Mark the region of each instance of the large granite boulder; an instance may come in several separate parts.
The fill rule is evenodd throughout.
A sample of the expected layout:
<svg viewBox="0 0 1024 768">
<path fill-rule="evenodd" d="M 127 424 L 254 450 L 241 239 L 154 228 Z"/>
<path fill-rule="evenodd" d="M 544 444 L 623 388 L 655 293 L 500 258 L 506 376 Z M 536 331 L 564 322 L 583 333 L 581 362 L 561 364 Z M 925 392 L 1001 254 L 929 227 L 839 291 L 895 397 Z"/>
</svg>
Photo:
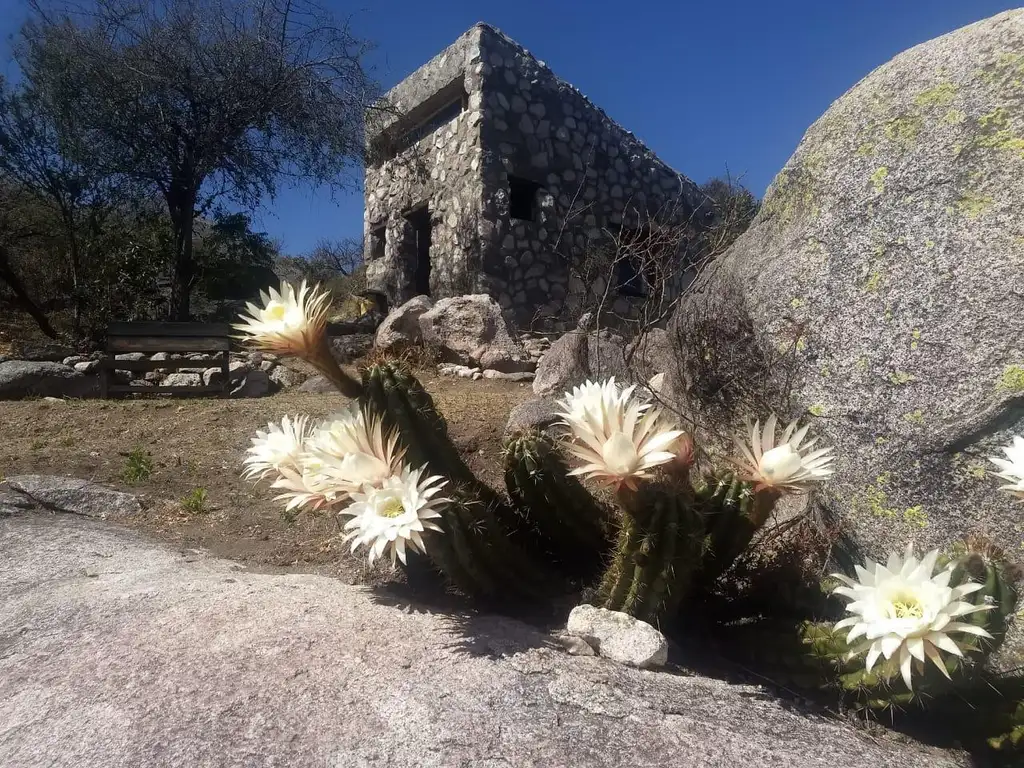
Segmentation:
<svg viewBox="0 0 1024 768">
<path fill-rule="evenodd" d="M 554 648 L 548 637 L 515 620 L 476 614 L 450 616 L 422 609 L 403 610 L 384 594 L 309 574 L 269 574 L 144 539 L 103 522 L 15 512 L 0 520 L 0 546 L 6 571 L 0 582 L 0 765 L 27 768 L 61 765 L 95 768 L 111 766 L 380 766 L 430 768 L 457 766 L 567 766 L 622 767 L 801 766 L 827 768 L 951 768 L 968 764 L 965 757 L 878 732 L 871 735 L 839 720 L 804 712 L 756 686 L 626 668 L 600 658 L 571 656 Z"/>
<path fill-rule="evenodd" d="M 535 365 L 526 349 L 517 339 L 514 330 L 503 315 L 501 307 L 492 297 L 484 294 L 474 294 L 441 299 L 428 311 L 422 314 L 419 320 L 423 341 L 439 350 L 444 360 L 507 373 L 533 370 Z"/>
<path fill-rule="evenodd" d="M 622 337 L 609 330 L 587 330 L 580 328 L 564 334 L 551 345 L 538 364 L 533 385 L 534 393 L 541 396 L 558 395 L 588 380 L 599 380 L 613 376 L 622 382 L 628 378 L 629 370 L 626 355 L 626 346 Z"/>
<path fill-rule="evenodd" d="M 79 398 L 93 396 L 98 393 L 98 382 L 97 378 L 56 362 L 42 361 L 8 360 L 0 364 L 0 399 L 17 399 L 34 396 Z"/>
<path fill-rule="evenodd" d="M 384 350 L 419 344 L 423 341 L 420 327 L 420 317 L 434 306 L 429 296 L 421 295 L 413 298 L 392 310 L 377 329 L 374 344 L 378 348 Z"/>
<path fill-rule="evenodd" d="M 705 437 L 713 441 L 740 426 L 745 416 L 764 415 L 773 407 L 783 415 L 814 418 L 814 430 L 837 449 L 836 473 L 821 489 L 823 507 L 851 523 L 854 547 L 878 556 L 914 541 L 920 546 L 940 546 L 978 529 L 1016 553 L 1024 543 L 1022 508 L 985 472 L 995 468 L 986 460 L 1024 428 L 1024 21 L 1024 9 L 997 15 L 906 51 L 864 78 L 816 121 L 770 187 L 754 224 L 704 277 L 676 313 L 671 327 L 678 357 L 673 386 Z"/>
</svg>

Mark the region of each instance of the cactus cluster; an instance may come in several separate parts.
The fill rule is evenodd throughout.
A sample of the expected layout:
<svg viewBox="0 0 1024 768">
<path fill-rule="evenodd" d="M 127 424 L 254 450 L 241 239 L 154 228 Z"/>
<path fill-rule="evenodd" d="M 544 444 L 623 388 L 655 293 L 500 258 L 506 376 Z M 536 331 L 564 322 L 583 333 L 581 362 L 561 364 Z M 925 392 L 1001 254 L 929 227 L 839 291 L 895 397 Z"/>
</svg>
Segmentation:
<svg viewBox="0 0 1024 768">
<path fill-rule="evenodd" d="M 267 302 L 308 308 L 308 322 L 294 320 L 303 313 L 255 307 L 240 329 L 265 349 L 308 358 L 358 404 L 318 428 L 300 418 L 259 433 L 247 461 L 250 476 L 272 478 L 290 505 L 333 510 L 353 518 L 344 525 L 355 547 L 367 545 L 372 560 L 386 551 L 406 564 L 407 556 L 426 558 L 448 583 L 470 597 L 535 603 L 570 590 L 582 591 L 589 603 L 634 616 L 669 631 L 684 629 L 698 613 L 724 647 L 787 687 L 838 695 L 849 708 L 894 719 L 926 716 L 971 739 L 1005 751 L 1024 746 L 1024 679 L 991 673 L 988 662 L 1004 638 L 1018 603 L 1018 571 L 998 548 L 974 538 L 947 555 L 908 556 L 857 569 L 857 579 L 837 573 L 850 616 L 837 623 L 806 616 L 797 625 L 781 616 L 741 616 L 742 622 L 725 621 L 709 607 L 723 600 L 722 579 L 751 547 L 784 494 L 807 492 L 830 475 L 833 457 L 794 422 L 780 431 L 774 415 L 737 440 L 737 454 L 725 468 L 698 461 L 694 442 L 652 403 L 612 381 L 585 383 L 563 397 L 559 440 L 534 430 L 509 437 L 503 449 L 504 491 L 480 481 L 461 457 L 428 391 L 398 362 L 378 362 L 363 370 L 360 382 L 344 373 L 325 350 L 323 296 L 304 287 L 267 295 Z M 1021 439 L 996 460 L 1007 491 L 1024 498 L 1024 443 Z M 569 455 L 582 464 L 572 470 Z"/>
</svg>

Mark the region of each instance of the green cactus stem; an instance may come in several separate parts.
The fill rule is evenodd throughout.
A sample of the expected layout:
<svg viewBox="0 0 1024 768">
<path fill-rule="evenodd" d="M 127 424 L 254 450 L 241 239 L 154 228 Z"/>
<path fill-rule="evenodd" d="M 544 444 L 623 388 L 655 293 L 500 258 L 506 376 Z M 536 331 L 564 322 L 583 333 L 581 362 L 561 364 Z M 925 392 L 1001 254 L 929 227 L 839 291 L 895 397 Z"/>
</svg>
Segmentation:
<svg viewBox="0 0 1024 768">
<path fill-rule="evenodd" d="M 689 591 L 695 567 L 699 562 L 704 531 L 701 517 L 695 506 L 692 494 L 681 488 L 661 483 L 643 483 L 637 492 L 620 491 L 619 498 L 623 513 L 622 525 L 614 555 L 594 598 L 596 604 L 611 610 L 622 611 L 646 621 L 660 623 L 672 614 Z"/>
<path fill-rule="evenodd" d="M 609 547 L 610 521 L 608 511 L 593 498 L 576 478 L 569 475 L 566 464 L 553 441 L 542 433 L 531 431 L 511 437 L 504 446 L 504 477 L 509 496 L 520 515 L 534 545 L 538 547 L 568 574 L 590 579 L 602 565 L 602 557 Z"/>
<path fill-rule="evenodd" d="M 754 493 L 752 484 L 742 481 L 731 472 L 709 475 L 699 481 L 695 490 L 700 501 L 707 531 L 706 552 L 697 580 L 702 591 L 709 591 L 713 585 L 748 547 L 756 534 L 768 519 L 779 497 L 778 493 L 767 490 Z"/>
<path fill-rule="evenodd" d="M 427 534 L 427 555 L 453 586 L 474 597 L 533 598 L 550 593 L 552 586 L 558 583 L 545 565 L 522 546 L 514 534 L 515 512 L 498 493 L 477 479 L 462 459 L 449 437 L 445 420 L 437 411 L 430 396 L 410 373 L 395 362 L 371 366 L 363 372 L 363 407 L 383 420 L 386 428 L 397 430 L 400 442 L 406 450 L 406 461 L 414 466 L 426 466 L 431 474 L 440 475 L 450 481 L 444 492 L 453 502 L 441 508 L 443 534 Z"/>
</svg>

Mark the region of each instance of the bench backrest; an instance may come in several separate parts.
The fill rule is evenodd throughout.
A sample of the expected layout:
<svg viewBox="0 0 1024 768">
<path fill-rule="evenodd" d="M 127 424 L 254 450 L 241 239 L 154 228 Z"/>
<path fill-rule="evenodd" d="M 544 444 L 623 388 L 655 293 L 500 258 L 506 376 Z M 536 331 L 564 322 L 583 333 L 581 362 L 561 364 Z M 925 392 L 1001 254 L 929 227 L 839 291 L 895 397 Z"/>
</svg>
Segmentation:
<svg viewBox="0 0 1024 768">
<path fill-rule="evenodd" d="M 119 369 L 134 372 L 188 368 L 204 365 L 187 358 L 160 360 L 118 360 L 111 356 L 100 360 L 100 380 L 101 396 L 105 398 L 112 394 L 138 393 L 143 394 L 185 394 L 192 395 L 216 393 L 223 397 L 228 396 L 231 385 L 229 362 L 232 328 L 225 323 L 164 322 L 121 322 L 108 325 L 106 351 L 112 355 L 131 353 L 202 353 L 207 356 L 206 364 L 214 363 L 208 356 L 215 357 L 220 369 L 220 382 L 200 386 L 180 385 L 143 386 L 139 384 L 116 384 L 111 380 L 112 372 Z"/>
<path fill-rule="evenodd" d="M 110 324 L 107 329 L 107 351 L 113 353 L 142 352 L 213 352 L 230 350 L 232 328 L 226 323 L 158 322 L 123 322 Z"/>
</svg>

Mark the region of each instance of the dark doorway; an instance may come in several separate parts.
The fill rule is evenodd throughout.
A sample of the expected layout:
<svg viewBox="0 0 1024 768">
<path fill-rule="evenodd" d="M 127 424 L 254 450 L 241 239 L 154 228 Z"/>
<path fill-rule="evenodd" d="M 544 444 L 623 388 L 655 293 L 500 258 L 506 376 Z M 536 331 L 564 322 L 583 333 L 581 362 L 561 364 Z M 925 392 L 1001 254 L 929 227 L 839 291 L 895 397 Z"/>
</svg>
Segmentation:
<svg viewBox="0 0 1024 768">
<path fill-rule="evenodd" d="M 430 259 L 431 233 L 432 228 L 429 208 L 425 206 L 408 213 L 406 217 L 412 229 L 415 251 L 415 260 L 413 280 L 415 290 L 417 295 L 430 295 L 430 283 L 431 263 Z"/>
</svg>

